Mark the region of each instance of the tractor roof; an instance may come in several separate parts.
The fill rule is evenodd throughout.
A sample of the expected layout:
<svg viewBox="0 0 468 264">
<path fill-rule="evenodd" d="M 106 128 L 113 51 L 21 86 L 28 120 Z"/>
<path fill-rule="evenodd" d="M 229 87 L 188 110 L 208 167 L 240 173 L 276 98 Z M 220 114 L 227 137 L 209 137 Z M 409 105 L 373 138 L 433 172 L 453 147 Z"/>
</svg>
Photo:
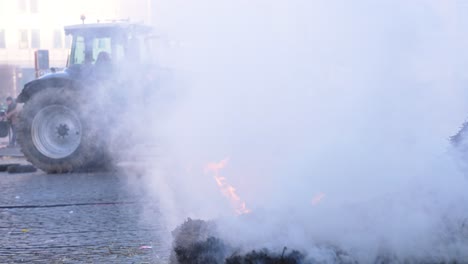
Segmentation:
<svg viewBox="0 0 468 264">
<path fill-rule="evenodd" d="M 153 29 L 149 26 L 140 24 L 120 22 L 114 23 L 102 23 L 82 24 L 72 25 L 64 27 L 66 34 L 74 34 L 78 32 L 104 31 L 113 31 L 132 32 L 141 34 L 150 32 Z"/>
</svg>

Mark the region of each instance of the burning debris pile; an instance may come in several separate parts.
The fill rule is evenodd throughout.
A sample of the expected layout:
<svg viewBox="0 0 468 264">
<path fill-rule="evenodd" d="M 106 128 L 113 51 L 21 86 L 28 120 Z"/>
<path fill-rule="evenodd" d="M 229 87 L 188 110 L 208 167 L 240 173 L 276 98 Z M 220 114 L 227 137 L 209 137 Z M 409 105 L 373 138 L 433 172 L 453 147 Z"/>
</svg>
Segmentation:
<svg viewBox="0 0 468 264">
<path fill-rule="evenodd" d="M 219 238 L 215 222 L 208 222 L 201 220 L 193 220 L 189 218 L 187 221 L 178 227 L 172 233 L 174 237 L 173 248 L 170 264 L 217 264 L 219 263 L 232 264 L 307 264 L 318 263 L 318 260 L 309 257 L 304 253 L 297 250 L 291 250 L 284 246 L 283 251 L 277 252 L 264 248 L 257 250 L 246 252 L 241 249 L 228 244 Z M 335 258 L 333 260 L 334 263 L 357 263 L 345 252 L 335 248 L 330 247 L 326 250 L 333 250 Z"/>
<path fill-rule="evenodd" d="M 465 253 L 457 252 L 458 257 L 448 255 L 444 257 L 433 255 L 429 252 L 422 255 L 402 255 L 388 248 L 382 248 L 373 254 L 359 258 L 357 252 L 349 252 L 333 245 L 326 243 L 318 243 L 311 248 L 291 249 L 286 245 L 282 248 L 267 248 L 259 243 L 258 248 L 248 248 L 244 245 L 232 244 L 224 239 L 218 222 L 198 220 L 193 220 L 189 218 L 172 232 L 173 238 L 173 247 L 170 260 L 170 264 L 305 264 L 322 263 L 345 264 L 370 263 L 381 264 L 406 263 L 466 263 Z M 454 233 L 461 234 L 460 230 L 456 229 Z M 434 252 L 438 250 L 435 246 Z"/>
<path fill-rule="evenodd" d="M 310 194 L 304 196 L 305 210 L 314 210 L 312 214 L 307 211 L 303 214 L 291 211 L 286 214 L 271 210 L 246 206 L 245 200 L 241 198 L 243 192 L 242 188 L 237 189 L 229 183 L 223 170 L 228 165 L 229 157 L 217 162 L 207 163 L 204 168 L 205 175 L 214 177 L 214 182 L 209 182 L 219 188 L 216 199 L 225 198 L 223 206 L 230 206 L 231 212 L 230 217 L 223 217 L 213 221 L 194 220 L 189 218 L 172 232 L 173 238 L 173 247 L 170 260 L 171 264 L 199 263 L 208 264 L 273 264 L 344 263 L 348 264 L 367 263 L 383 264 L 404 263 L 467 263 L 466 244 L 466 210 L 450 211 L 435 215 L 433 210 L 446 210 L 436 204 L 428 202 L 411 204 L 403 212 L 396 210 L 393 206 L 399 207 L 406 201 L 404 193 L 401 197 L 385 196 L 375 198 L 371 204 L 365 203 L 352 204 L 348 207 L 342 207 L 323 209 L 325 193 L 319 192 L 308 201 Z M 337 219 L 328 223 L 324 219 Z M 435 197 L 435 201 L 441 201 Z"/>
<path fill-rule="evenodd" d="M 178 227 L 172 232 L 174 239 L 173 251 L 171 258 L 171 264 L 200 263 L 221 263 L 227 253 L 227 247 L 220 239 L 216 238 L 216 225 L 212 222 L 207 222 L 200 220 L 193 220 L 189 218 L 185 223 Z"/>
<path fill-rule="evenodd" d="M 267 249 L 263 249 L 259 251 L 254 250 L 244 255 L 233 255 L 226 259 L 225 263 L 228 264 L 261 263 L 264 264 L 285 264 L 308 263 L 312 263 L 305 260 L 305 255 L 298 251 L 294 250 L 288 253 L 286 246 L 281 254 L 271 252 Z"/>
</svg>

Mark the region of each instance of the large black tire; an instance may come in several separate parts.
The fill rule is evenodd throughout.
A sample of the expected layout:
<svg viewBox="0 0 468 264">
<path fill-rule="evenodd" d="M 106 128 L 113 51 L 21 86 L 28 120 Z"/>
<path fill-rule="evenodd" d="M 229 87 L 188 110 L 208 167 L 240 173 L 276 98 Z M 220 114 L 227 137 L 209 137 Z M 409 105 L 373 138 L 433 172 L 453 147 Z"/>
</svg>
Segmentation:
<svg viewBox="0 0 468 264">
<path fill-rule="evenodd" d="M 60 173 L 80 171 L 101 167 L 104 163 L 107 164 L 109 159 L 105 153 L 103 139 L 98 137 L 97 128 L 98 122 L 94 120 L 97 115 L 95 111 L 86 100 L 85 95 L 76 90 L 67 88 L 47 88 L 35 94 L 30 100 L 26 102 L 20 114 L 17 130 L 19 144 L 24 155 L 34 166 L 48 173 Z"/>
</svg>

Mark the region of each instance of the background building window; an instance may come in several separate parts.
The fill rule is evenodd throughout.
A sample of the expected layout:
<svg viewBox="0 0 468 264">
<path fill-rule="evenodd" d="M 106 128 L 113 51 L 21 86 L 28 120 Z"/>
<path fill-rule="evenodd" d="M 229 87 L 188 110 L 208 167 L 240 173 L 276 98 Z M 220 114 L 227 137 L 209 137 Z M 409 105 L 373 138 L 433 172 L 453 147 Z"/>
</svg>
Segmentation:
<svg viewBox="0 0 468 264">
<path fill-rule="evenodd" d="M 19 48 L 21 49 L 25 49 L 29 47 L 29 41 L 28 34 L 28 30 L 20 30 L 19 33 Z"/>
<path fill-rule="evenodd" d="M 63 43 L 62 39 L 63 33 L 62 35 L 62 30 L 54 30 L 53 39 L 54 47 L 55 49 L 59 49 L 63 48 Z"/>
<path fill-rule="evenodd" d="M 31 48 L 39 49 L 40 47 L 40 31 L 36 29 L 32 30 L 31 31 Z"/>
<path fill-rule="evenodd" d="M 0 30 L 0 48 L 6 48 L 5 32 L 5 30 L 1 29 Z"/>
<path fill-rule="evenodd" d="M 26 12 L 26 0 L 18 0 L 18 7 L 20 12 Z"/>
<path fill-rule="evenodd" d="M 33 13 L 37 13 L 38 11 L 38 4 L 37 0 L 30 0 L 30 12 Z"/>
</svg>

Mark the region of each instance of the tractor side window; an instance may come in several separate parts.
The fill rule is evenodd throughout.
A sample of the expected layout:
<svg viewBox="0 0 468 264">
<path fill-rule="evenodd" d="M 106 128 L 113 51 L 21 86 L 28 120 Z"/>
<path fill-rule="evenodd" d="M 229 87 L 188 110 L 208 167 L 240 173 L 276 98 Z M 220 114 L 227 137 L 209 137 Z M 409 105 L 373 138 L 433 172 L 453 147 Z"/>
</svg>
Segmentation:
<svg viewBox="0 0 468 264">
<path fill-rule="evenodd" d="M 128 45 L 127 56 L 128 60 L 135 62 L 141 61 L 140 60 L 140 56 L 139 51 L 140 53 L 138 39 L 136 38 L 130 38 L 128 41 Z"/>
<path fill-rule="evenodd" d="M 125 53 L 123 45 L 119 44 L 121 45 L 115 45 L 113 49 L 113 59 L 117 62 L 118 62 L 122 61 L 125 55 Z"/>
<path fill-rule="evenodd" d="M 84 62 L 85 58 L 85 40 L 83 36 L 76 36 L 76 40 L 74 44 L 73 51 L 74 52 L 72 52 L 74 56 L 72 59 L 72 64 L 81 64 Z"/>
</svg>

